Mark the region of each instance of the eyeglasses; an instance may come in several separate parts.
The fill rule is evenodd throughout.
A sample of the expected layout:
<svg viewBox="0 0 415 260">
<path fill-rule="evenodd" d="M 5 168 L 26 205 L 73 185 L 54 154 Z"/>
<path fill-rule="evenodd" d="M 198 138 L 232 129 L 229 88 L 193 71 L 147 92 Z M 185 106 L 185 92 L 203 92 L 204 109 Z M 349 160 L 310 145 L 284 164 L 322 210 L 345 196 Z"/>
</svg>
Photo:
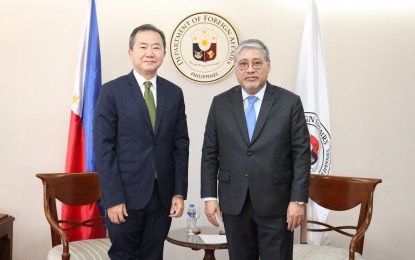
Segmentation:
<svg viewBox="0 0 415 260">
<path fill-rule="evenodd" d="M 253 61 L 251 65 L 254 70 L 261 70 L 264 66 L 265 63 L 261 61 L 257 60 L 258 61 Z M 238 68 L 241 70 L 247 70 L 249 67 L 250 63 L 247 61 L 241 61 L 237 63 Z"/>
</svg>

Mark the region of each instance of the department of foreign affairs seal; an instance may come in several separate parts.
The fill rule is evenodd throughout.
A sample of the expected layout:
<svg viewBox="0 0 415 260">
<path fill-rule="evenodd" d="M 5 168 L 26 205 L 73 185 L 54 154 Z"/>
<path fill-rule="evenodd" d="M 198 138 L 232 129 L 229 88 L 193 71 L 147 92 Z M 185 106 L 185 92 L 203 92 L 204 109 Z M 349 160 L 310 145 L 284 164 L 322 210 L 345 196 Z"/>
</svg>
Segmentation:
<svg viewBox="0 0 415 260">
<path fill-rule="evenodd" d="M 311 163 L 311 168 L 310 172 L 324 175 L 328 175 L 330 170 L 331 160 L 331 154 L 330 143 L 331 141 L 330 134 L 324 125 L 320 121 L 318 117 L 315 113 L 309 112 L 305 112 L 306 121 L 310 135 L 310 141 Z"/>
<path fill-rule="evenodd" d="M 232 71 L 234 63 L 233 58 L 234 52 L 239 43 L 238 37 L 232 25 L 225 19 L 219 15 L 208 12 L 200 12 L 191 15 L 182 20 L 173 32 L 170 44 L 170 52 L 173 63 L 182 75 L 193 81 L 203 83 L 211 83 L 223 79 Z"/>
</svg>

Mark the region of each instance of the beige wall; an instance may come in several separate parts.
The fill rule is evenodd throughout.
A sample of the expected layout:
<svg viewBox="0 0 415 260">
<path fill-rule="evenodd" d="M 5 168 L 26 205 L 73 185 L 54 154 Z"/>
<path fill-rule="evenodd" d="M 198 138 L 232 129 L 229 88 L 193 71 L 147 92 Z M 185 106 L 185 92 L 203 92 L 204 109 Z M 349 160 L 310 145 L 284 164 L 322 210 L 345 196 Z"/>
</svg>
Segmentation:
<svg viewBox="0 0 415 260">
<path fill-rule="evenodd" d="M 414 218 L 415 178 L 413 163 L 415 142 L 411 134 L 415 134 L 415 121 L 413 111 L 415 72 L 415 2 L 401 0 L 317 0 L 325 45 L 328 74 L 333 153 L 332 174 L 339 175 L 382 178 L 383 182 L 376 191 L 373 221 L 366 238 L 364 255 L 369 259 L 411 259 L 413 250 Z M 45 0 L 31 1 L 0 0 L 0 89 L 2 118 L 0 126 L 0 163 L 2 167 L 0 186 L 0 212 L 16 216 L 14 228 L 14 260 L 45 259 L 50 245 L 50 233 L 43 213 L 41 182 L 33 176 L 39 172 L 59 172 L 64 169 L 70 107 L 85 1 L 62 0 L 58 1 Z M 272 70 L 269 81 L 294 91 L 300 43 L 305 13 L 306 0 L 263 0 L 234 2 L 215 0 L 138 1 L 128 0 L 119 1 L 97 0 L 97 7 L 101 44 L 103 83 L 127 72 L 132 68 L 127 55 L 127 43 L 129 34 L 134 27 L 143 23 L 153 23 L 165 30 L 168 39 L 181 19 L 197 11 L 210 11 L 222 15 L 234 25 L 241 39 L 260 37 L 271 49 Z M 159 73 L 182 86 L 185 96 L 191 142 L 189 200 L 203 206 L 199 198 L 199 165 L 204 125 L 212 97 L 236 84 L 234 74 L 215 84 L 202 85 L 187 81 L 174 67 L 168 55 Z M 193 251 L 166 243 L 166 260 L 201 259 L 203 252 Z M 172 228 L 184 227 L 184 219 L 174 220 Z M 226 250 L 216 253 L 218 259 L 227 259 Z M 340 224 L 342 218 L 333 216 Z M 200 222 L 208 224 L 204 216 Z"/>
</svg>

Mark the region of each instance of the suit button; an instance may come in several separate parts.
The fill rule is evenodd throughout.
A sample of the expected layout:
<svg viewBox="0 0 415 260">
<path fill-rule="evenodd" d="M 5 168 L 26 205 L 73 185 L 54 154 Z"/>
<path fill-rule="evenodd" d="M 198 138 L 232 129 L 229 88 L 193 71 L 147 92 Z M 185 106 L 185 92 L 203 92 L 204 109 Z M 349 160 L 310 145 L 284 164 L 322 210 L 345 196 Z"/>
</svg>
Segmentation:
<svg viewBox="0 0 415 260">
<path fill-rule="evenodd" d="M 248 173 L 245 173 L 244 176 L 247 177 L 248 177 Z"/>
<path fill-rule="evenodd" d="M 251 156 L 253 153 L 249 151 L 247 153 L 248 156 Z"/>
</svg>

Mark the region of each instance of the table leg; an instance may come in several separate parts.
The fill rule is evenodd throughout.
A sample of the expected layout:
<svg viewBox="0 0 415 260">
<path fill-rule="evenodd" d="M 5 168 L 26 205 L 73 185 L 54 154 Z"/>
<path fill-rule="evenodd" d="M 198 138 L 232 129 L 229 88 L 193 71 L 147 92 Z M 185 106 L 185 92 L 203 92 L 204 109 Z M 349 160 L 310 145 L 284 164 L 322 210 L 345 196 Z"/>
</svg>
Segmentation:
<svg viewBox="0 0 415 260">
<path fill-rule="evenodd" d="M 203 260 L 216 260 L 214 253 L 215 250 L 213 249 L 205 249 L 205 254 Z"/>
<path fill-rule="evenodd" d="M 12 255 L 11 248 L 11 242 L 7 235 L 0 237 L 0 259 L 5 260 L 10 260 L 12 259 L 11 253 Z"/>
</svg>

